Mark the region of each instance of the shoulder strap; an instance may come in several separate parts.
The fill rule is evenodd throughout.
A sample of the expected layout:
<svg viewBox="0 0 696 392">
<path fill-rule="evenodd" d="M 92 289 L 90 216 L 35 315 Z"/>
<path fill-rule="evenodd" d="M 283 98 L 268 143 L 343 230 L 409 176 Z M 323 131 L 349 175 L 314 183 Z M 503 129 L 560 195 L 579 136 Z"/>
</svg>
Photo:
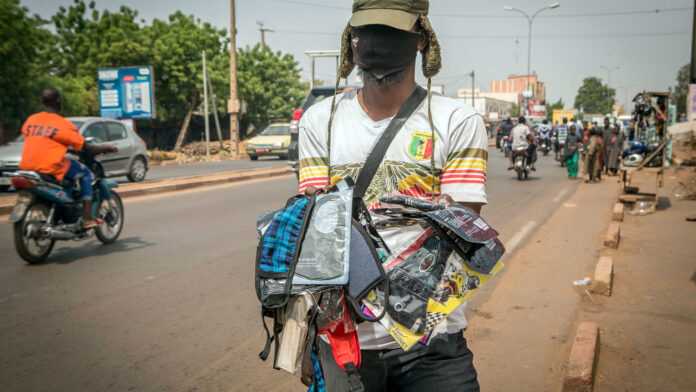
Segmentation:
<svg viewBox="0 0 696 392">
<path fill-rule="evenodd" d="M 427 91 L 423 88 L 417 85 L 413 92 L 401 107 L 398 113 L 391 121 L 373 148 L 359 173 L 354 189 L 353 197 L 357 199 L 364 196 L 385 156 L 386 153 L 393 140 L 408 119 L 420 105 L 427 96 Z"/>
</svg>

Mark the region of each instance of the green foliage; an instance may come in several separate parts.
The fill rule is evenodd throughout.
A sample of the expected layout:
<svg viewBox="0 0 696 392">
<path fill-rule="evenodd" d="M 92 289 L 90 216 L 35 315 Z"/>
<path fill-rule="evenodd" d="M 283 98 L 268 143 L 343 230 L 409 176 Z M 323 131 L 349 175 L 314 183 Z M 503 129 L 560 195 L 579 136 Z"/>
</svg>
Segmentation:
<svg viewBox="0 0 696 392">
<path fill-rule="evenodd" d="M 19 0 L 0 0 L 0 60 L 0 115 L 0 130 L 6 129 L 9 137 L 14 136 L 22 122 L 35 108 L 33 92 L 35 79 L 43 70 L 41 60 L 46 52 L 51 39 L 50 33 L 42 27 L 45 22 L 35 16 L 30 16 L 25 8 L 20 6 Z"/>
<path fill-rule="evenodd" d="M 56 33 L 56 49 L 61 55 L 55 58 L 52 65 L 57 75 L 84 76 L 95 76 L 99 67 L 112 67 L 128 65 L 141 65 L 147 61 L 149 44 L 142 33 L 142 29 L 137 22 L 138 12 L 122 5 L 118 12 L 98 11 L 94 1 L 87 4 L 82 0 L 74 0 L 74 4 L 67 8 L 61 6 L 58 12 L 52 18 Z"/>
<path fill-rule="evenodd" d="M 565 108 L 565 104 L 562 99 L 563 98 L 559 98 L 555 103 L 549 104 L 546 105 L 547 109 L 547 116 L 552 116 L 554 110 L 561 110 Z"/>
<path fill-rule="evenodd" d="M 673 95 L 673 99 L 677 106 L 677 111 L 679 115 L 686 113 L 686 105 L 688 97 L 688 92 L 690 77 L 690 65 L 686 64 L 679 69 L 676 80 L 677 84 L 674 88 Z"/>
<path fill-rule="evenodd" d="M 196 108 L 201 101 L 201 97 L 203 85 L 202 78 L 202 53 L 205 49 L 210 71 L 215 67 L 224 66 L 223 56 L 227 57 L 225 31 L 216 29 L 208 23 L 203 23 L 178 11 L 169 17 L 168 21 L 154 20 L 151 26 L 145 29 L 147 38 L 152 44 L 150 51 L 150 63 L 154 66 L 158 111 L 160 117 L 165 120 L 181 120 L 190 108 Z M 211 80 L 220 85 L 220 70 L 211 71 Z M 217 96 L 225 95 L 226 90 L 216 89 Z"/>
<path fill-rule="evenodd" d="M 513 104 L 510 114 L 511 117 L 519 117 L 520 115 L 520 106 L 517 104 Z"/>
<path fill-rule="evenodd" d="M 600 78 L 594 77 L 589 77 L 584 79 L 582 86 L 579 89 L 575 101 L 574 107 L 578 109 L 582 108 L 585 113 L 600 113 L 604 114 L 611 113 L 613 108 L 616 93 L 615 89 L 609 87 L 603 84 Z"/>
<path fill-rule="evenodd" d="M 279 52 L 274 52 L 260 45 L 250 48 L 240 49 L 238 59 L 239 98 L 245 103 L 246 111 L 241 117 L 242 127 L 253 123 L 258 130 L 273 120 L 278 119 L 285 121 L 291 116 L 292 110 L 299 106 L 306 91 L 305 87 L 300 81 L 300 69 L 293 56 Z"/>
<path fill-rule="evenodd" d="M 25 117 L 39 108 L 38 97 L 40 90 L 51 85 L 63 93 L 65 115 L 97 115 L 98 109 L 96 76 L 98 68 L 140 65 L 153 65 L 158 118 L 151 126 L 176 129 L 190 109 L 197 110 L 202 101 L 202 51 L 206 52 L 209 75 L 217 100 L 211 105 L 220 112 L 226 112 L 229 89 L 229 67 L 228 40 L 226 31 L 177 11 L 164 20 L 155 20 L 149 24 L 138 20 L 138 12 L 123 5 L 116 11 L 98 10 L 94 1 L 74 0 L 69 6 L 60 8 L 50 21 L 53 25 L 52 32 L 44 27 L 48 22 L 29 14 L 17 0 L 0 0 L 0 81 L 0 127 L 16 131 Z M 246 111 L 241 117 L 242 129 L 251 123 L 259 129 L 275 118 L 287 119 L 303 98 L 306 86 L 301 83 L 298 64 L 292 56 L 258 47 L 238 51 L 238 74 L 239 98 L 245 103 Z"/>
</svg>

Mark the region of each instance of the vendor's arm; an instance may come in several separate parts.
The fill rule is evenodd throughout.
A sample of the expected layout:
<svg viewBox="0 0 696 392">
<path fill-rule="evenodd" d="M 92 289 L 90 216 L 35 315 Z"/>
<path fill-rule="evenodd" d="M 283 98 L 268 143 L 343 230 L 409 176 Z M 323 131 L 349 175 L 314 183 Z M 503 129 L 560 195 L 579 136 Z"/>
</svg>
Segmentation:
<svg viewBox="0 0 696 392">
<path fill-rule="evenodd" d="M 488 140 L 483 119 L 479 114 L 465 112 L 465 109 L 460 109 L 451 117 L 447 161 L 441 177 L 441 190 L 443 197 L 449 197 L 453 201 L 480 213 L 483 205 L 487 204 L 486 188 L 488 151 Z"/>
<path fill-rule="evenodd" d="M 316 110 L 309 109 L 305 114 L 300 121 L 299 126 L 298 145 L 299 155 L 298 159 L 299 163 L 299 193 L 312 193 L 329 185 L 329 169 L 326 128 L 327 124 L 318 124 L 322 121 L 316 118 Z"/>
</svg>

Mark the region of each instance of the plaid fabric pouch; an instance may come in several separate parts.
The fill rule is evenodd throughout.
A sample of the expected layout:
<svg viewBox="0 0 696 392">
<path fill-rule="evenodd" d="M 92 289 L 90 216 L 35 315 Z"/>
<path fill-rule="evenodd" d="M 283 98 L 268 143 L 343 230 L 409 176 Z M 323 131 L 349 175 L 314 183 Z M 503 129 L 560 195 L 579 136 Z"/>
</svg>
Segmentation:
<svg viewBox="0 0 696 392">
<path fill-rule="evenodd" d="M 261 250 L 258 260 L 258 269 L 262 276 L 269 277 L 285 277 L 290 271 L 299 249 L 305 218 L 308 214 L 308 207 L 311 199 L 304 197 L 299 197 L 290 200 L 285 208 L 275 213 L 261 238 L 260 244 Z"/>
</svg>

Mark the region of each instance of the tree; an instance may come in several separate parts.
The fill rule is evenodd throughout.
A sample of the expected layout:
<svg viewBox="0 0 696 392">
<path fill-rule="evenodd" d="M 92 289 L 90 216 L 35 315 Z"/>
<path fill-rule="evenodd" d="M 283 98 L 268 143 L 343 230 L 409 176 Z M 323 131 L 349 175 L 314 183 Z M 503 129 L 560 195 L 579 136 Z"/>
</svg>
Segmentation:
<svg viewBox="0 0 696 392">
<path fill-rule="evenodd" d="M 594 77 L 589 77 L 584 79 L 582 86 L 579 89 L 575 101 L 574 107 L 578 110 L 582 108 L 584 113 L 597 113 L 606 114 L 612 112 L 616 93 L 615 89 L 609 87 L 603 84 L 600 78 Z"/>
<path fill-rule="evenodd" d="M 89 76 L 96 80 L 97 68 L 102 67 L 113 67 L 144 64 L 148 57 L 148 50 L 150 43 L 142 32 L 142 28 L 137 21 L 138 12 L 123 5 L 116 13 L 106 10 L 102 11 L 96 10 L 96 4 L 93 0 L 87 4 L 82 0 L 74 0 L 74 4 L 67 8 L 61 6 L 58 11 L 52 18 L 56 33 L 56 48 L 60 55 L 54 58 L 52 65 L 56 74 L 62 76 L 66 75 L 77 76 Z"/>
<path fill-rule="evenodd" d="M 268 124 L 271 120 L 280 119 L 286 120 L 291 116 L 292 110 L 299 106 L 306 90 L 300 80 L 300 70 L 297 62 L 292 55 L 275 52 L 258 44 L 252 48 L 248 47 L 239 51 L 238 62 L 239 94 L 246 107 L 246 111 L 240 119 L 243 127 L 253 124 L 258 130 Z"/>
<path fill-rule="evenodd" d="M 563 98 L 559 98 L 555 103 L 549 104 L 546 105 L 547 111 L 547 116 L 551 116 L 552 115 L 554 110 L 561 110 L 565 108 L 565 104 L 562 99 Z"/>
<path fill-rule="evenodd" d="M 36 108 L 38 103 L 34 95 L 36 88 L 36 79 L 43 69 L 43 57 L 51 40 L 50 32 L 42 28 L 46 22 L 35 16 L 30 16 L 27 9 L 20 6 L 19 0 L 0 0 L 0 66 L 0 139 L 8 139 L 16 134 L 23 120 Z"/>
<path fill-rule="evenodd" d="M 686 64 L 679 69 L 676 80 L 677 84 L 674 88 L 673 95 L 673 99 L 677 106 L 677 111 L 679 115 L 686 113 L 686 107 L 688 96 L 688 91 L 690 79 L 690 65 Z"/>
<path fill-rule="evenodd" d="M 510 116 L 513 117 L 519 117 L 520 115 L 520 106 L 517 104 L 513 104 L 513 105 L 510 112 Z"/>
</svg>

